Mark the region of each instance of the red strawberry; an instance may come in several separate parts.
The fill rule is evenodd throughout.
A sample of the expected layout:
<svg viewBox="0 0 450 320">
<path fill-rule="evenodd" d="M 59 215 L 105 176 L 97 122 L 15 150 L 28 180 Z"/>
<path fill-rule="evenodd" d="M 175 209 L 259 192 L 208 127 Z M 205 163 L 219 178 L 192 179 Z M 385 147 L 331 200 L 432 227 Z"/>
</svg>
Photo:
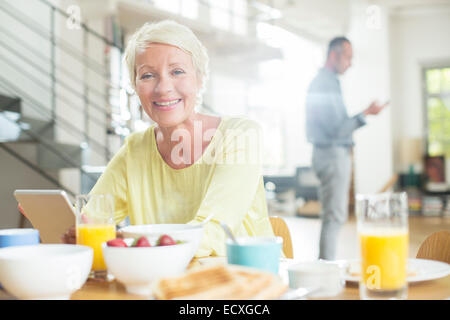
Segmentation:
<svg viewBox="0 0 450 320">
<path fill-rule="evenodd" d="M 168 235 L 165 234 L 165 235 L 160 236 L 159 240 L 157 245 L 160 246 L 175 245 L 176 243 L 173 238 Z"/>
<path fill-rule="evenodd" d="M 107 241 L 107 245 L 111 247 L 127 247 L 127 245 L 123 239 L 117 238 L 112 240 Z"/>
<path fill-rule="evenodd" d="M 148 240 L 145 236 L 141 236 L 143 237 L 140 237 L 137 241 L 135 245 L 137 247 L 151 247 L 151 246 Z"/>
</svg>

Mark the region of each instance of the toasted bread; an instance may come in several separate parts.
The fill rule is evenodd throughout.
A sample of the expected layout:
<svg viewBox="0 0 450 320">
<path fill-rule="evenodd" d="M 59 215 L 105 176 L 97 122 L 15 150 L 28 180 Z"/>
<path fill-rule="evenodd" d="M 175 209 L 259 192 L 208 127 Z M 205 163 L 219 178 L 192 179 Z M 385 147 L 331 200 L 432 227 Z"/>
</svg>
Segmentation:
<svg viewBox="0 0 450 320">
<path fill-rule="evenodd" d="M 158 299 L 165 299 L 204 300 L 230 300 L 237 299 L 241 300 L 252 299 L 274 299 L 280 296 L 287 290 L 287 286 L 280 281 L 276 276 L 270 273 L 248 268 L 233 266 L 216 265 L 212 266 L 204 266 L 193 269 L 178 277 L 160 279 L 153 288 L 154 297 Z"/>
</svg>

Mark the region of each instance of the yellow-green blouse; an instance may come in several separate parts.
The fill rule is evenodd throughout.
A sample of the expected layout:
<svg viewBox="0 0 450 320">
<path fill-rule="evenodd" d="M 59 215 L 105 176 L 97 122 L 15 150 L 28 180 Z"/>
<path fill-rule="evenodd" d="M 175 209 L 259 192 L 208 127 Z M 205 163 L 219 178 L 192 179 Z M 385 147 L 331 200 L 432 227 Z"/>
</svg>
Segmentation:
<svg viewBox="0 0 450 320">
<path fill-rule="evenodd" d="M 218 222 L 225 222 L 232 230 L 235 236 L 273 236 L 273 232 L 269 221 L 261 168 L 260 143 L 261 129 L 257 123 L 248 119 L 223 117 L 211 141 L 199 159 L 193 164 L 183 169 L 173 169 L 163 159 L 158 150 L 153 126 L 142 132 L 133 133 L 126 139 L 124 144 L 108 165 L 105 171 L 91 191 L 91 195 L 109 193 L 115 195 L 115 220 L 116 224 L 129 216 L 131 225 L 167 223 L 184 223 L 199 224 L 213 212 L 214 218 L 204 226 L 204 236 L 196 257 L 213 255 L 226 256 L 225 242 L 226 236 Z"/>
</svg>

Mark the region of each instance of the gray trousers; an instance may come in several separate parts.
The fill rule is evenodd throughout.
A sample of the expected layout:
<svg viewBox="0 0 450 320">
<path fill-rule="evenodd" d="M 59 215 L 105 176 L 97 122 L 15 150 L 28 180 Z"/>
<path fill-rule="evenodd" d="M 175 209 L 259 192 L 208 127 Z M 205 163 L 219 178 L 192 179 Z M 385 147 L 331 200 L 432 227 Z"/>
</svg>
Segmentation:
<svg viewBox="0 0 450 320">
<path fill-rule="evenodd" d="M 343 224 L 347 221 L 348 217 L 349 190 L 351 178 L 351 149 L 348 147 L 328 147 L 324 148 L 315 146 L 313 149 L 312 166 L 315 173 L 320 181 L 319 193 L 319 197 L 322 207 L 320 215 L 322 220 L 319 247 L 319 259 L 332 260 L 336 259 L 337 242 L 339 232 Z"/>
</svg>

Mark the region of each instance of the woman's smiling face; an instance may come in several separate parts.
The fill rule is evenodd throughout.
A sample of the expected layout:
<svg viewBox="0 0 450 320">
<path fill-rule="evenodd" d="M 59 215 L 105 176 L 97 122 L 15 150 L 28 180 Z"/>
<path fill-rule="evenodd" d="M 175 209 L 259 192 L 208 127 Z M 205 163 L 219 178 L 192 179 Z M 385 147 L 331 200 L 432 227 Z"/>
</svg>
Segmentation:
<svg viewBox="0 0 450 320">
<path fill-rule="evenodd" d="M 152 120 L 162 127 L 172 127 L 182 123 L 193 115 L 198 93 L 201 86 L 198 76 L 190 55 L 179 48 L 171 45 L 155 43 L 151 43 L 146 49 L 141 49 L 136 52 L 136 90 L 145 111 Z"/>
</svg>

